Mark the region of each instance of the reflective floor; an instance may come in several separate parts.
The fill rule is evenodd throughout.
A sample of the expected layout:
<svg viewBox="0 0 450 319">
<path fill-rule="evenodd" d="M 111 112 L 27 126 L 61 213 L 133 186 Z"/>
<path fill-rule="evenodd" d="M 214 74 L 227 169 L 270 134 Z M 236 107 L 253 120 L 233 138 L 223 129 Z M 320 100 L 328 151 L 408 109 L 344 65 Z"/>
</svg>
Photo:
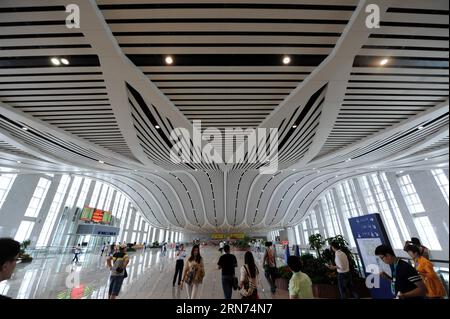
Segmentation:
<svg viewBox="0 0 450 319">
<path fill-rule="evenodd" d="M 106 257 L 99 254 L 87 253 L 89 254 L 81 254 L 77 264 L 71 264 L 72 254 L 57 255 L 35 260 L 29 264 L 18 264 L 12 279 L 0 283 L 0 294 L 19 299 L 35 298 L 40 299 L 104 299 L 108 297 L 108 291 L 109 271 L 106 267 Z M 129 253 L 130 263 L 127 269 L 129 278 L 125 279 L 119 298 L 134 299 L 156 299 L 160 298 L 175 299 L 187 299 L 186 289 L 181 290 L 177 287 L 172 287 L 172 283 L 175 266 L 174 250 L 169 250 L 164 257 L 158 249 L 148 249 L 144 251 L 139 251 L 135 253 Z M 201 251 L 205 264 L 206 273 L 199 297 L 203 299 L 223 299 L 223 292 L 221 282 L 221 271 L 217 269 L 217 263 L 220 253 L 216 248 L 210 248 L 204 247 Z M 262 274 L 261 281 L 264 290 L 259 289 L 260 299 L 288 298 L 288 292 L 279 288 L 275 294 L 270 293 L 269 284 Z M 243 263 L 244 251 L 231 251 L 237 256 L 239 268 Z M 261 275 L 263 272 L 261 265 L 263 256 L 254 253 Z M 234 290 L 232 299 L 240 299 L 238 293 Z M 186 250 L 190 253 L 190 247 Z"/>
</svg>

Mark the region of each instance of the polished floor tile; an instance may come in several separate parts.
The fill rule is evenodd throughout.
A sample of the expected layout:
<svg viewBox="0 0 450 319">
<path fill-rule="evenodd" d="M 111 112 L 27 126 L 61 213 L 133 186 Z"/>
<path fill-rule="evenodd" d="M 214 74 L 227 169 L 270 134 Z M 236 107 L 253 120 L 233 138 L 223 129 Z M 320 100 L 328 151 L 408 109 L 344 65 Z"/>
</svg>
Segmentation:
<svg viewBox="0 0 450 319">
<path fill-rule="evenodd" d="M 19 264 L 12 278 L 0 283 L 0 294 L 20 299 L 36 298 L 41 299 L 77 299 L 81 298 L 104 299 L 108 297 L 108 290 L 109 272 L 105 265 L 106 257 L 99 254 L 86 253 L 80 255 L 79 263 L 71 264 L 72 255 L 68 254 L 49 256 L 33 260 L 31 264 Z M 186 289 L 181 290 L 177 287 L 172 287 L 172 283 L 175 266 L 174 250 L 169 250 L 164 257 L 158 249 L 149 249 L 130 254 L 130 264 L 127 269 L 128 275 L 124 282 L 119 298 L 128 299 L 187 299 Z M 220 253 L 216 248 L 204 247 L 201 251 L 205 264 L 205 277 L 200 289 L 199 299 L 223 299 L 223 292 L 221 282 L 221 271 L 217 269 L 217 263 Z M 261 275 L 261 282 L 264 289 L 259 289 L 260 299 L 288 298 L 288 291 L 279 289 L 274 295 L 270 293 L 269 285 L 264 277 L 261 265 L 262 254 L 254 253 Z M 244 252 L 233 251 L 238 260 L 239 268 L 243 263 Z M 241 298 L 234 290 L 233 299 Z"/>
</svg>

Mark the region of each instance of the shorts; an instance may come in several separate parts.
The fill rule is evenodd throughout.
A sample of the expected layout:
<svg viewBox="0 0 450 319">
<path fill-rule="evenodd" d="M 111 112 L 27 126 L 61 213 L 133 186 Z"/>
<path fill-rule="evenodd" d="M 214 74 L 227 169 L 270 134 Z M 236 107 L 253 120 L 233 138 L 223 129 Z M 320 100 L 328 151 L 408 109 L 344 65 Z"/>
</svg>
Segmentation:
<svg viewBox="0 0 450 319">
<path fill-rule="evenodd" d="M 110 282 L 109 291 L 109 295 L 113 295 L 118 296 L 122 286 L 124 278 L 124 276 L 110 276 Z"/>
</svg>

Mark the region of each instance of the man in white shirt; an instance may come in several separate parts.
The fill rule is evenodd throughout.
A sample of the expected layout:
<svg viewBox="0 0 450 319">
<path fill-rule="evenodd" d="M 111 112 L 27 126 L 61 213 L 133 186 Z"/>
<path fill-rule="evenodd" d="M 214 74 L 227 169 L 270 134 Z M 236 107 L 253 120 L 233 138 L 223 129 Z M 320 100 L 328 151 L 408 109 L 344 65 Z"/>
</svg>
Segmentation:
<svg viewBox="0 0 450 319">
<path fill-rule="evenodd" d="M 340 248 L 337 242 L 333 242 L 329 245 L 335 254 L 335 265 L 328 265 L 327 264 L 328 268 L 337 270 L 338 277 L 338 283 L 341 299 L 345 299 L 348 296 L 352 296 L 355 298 L 360 298 L 357 294 L 353 289 L 352 277 L 350 269 L 349 261 L 347 256 Z"/>
</svg>

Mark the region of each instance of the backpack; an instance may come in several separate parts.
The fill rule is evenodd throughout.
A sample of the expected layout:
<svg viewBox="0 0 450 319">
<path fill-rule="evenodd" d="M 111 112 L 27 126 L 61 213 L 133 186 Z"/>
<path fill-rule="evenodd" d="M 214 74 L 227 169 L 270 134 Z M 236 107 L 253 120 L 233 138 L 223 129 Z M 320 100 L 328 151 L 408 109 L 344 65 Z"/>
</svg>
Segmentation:
<svg viewBox="0 0 450 319">
<path fill-rule="evenodd" d="M 125 265 L 125 260 L 126 254 L 122 253 L 117 253 L 113 255 L 113 264 L 111 269 L 112 273 L 112 275 L 119 276 L 124 275 Z"/>
</svg>

